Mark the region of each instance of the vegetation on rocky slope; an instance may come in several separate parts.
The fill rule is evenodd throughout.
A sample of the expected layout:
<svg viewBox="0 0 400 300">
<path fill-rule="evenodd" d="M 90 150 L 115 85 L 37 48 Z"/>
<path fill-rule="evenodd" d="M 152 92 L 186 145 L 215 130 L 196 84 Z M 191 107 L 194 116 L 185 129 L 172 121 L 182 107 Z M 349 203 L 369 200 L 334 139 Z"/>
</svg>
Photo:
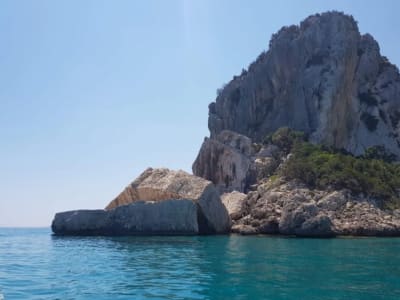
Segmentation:
<svg viewBox="0 0 400 300">
<path fill-rule="evenodd" d="M 400 187 L 400 165 L 397 163 L 393 163 L 394 156 L 386 151 L 382 146 L 375 147 L 367 150 L 365 155 L 358 157 L 353 156 L 345 151 L 326 147 L 321 145 L 315 145 L 307 142 L 303 134 L 286 128 L 282 128 L 267 138 L 267 141 L 280 147 L 286 153 L 291 153 L 286 161 L 278 171 L 279 175 L 284 177 L 289 180 L 295 179 L 303 182 L 311 188 L 326 189 L 348 189 L 355 194 L 362 194 L 366 197 L 374 199 L 378 205 L 384 208 L 391 209 L 400 207 L 400 199 L 399 195 Z"/>
</svg>

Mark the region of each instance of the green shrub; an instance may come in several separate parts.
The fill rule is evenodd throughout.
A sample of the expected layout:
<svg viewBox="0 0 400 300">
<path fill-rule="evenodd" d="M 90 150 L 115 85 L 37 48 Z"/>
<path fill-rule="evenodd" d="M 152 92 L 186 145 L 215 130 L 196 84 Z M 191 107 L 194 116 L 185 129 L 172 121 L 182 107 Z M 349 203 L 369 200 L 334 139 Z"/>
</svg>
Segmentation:
<svg viewBox="0 0 400 300">
<path fill-rule="evenodd" d="M 397 156 L 389 151 L 383 146 L 382 145 L 378 145 L 378 146 L 369 147 L 365 152 L 363 156 L 362 157 L 366 159 L 379 159 L 384 161 L 390 163 L 396 160 Z"/>
<path fill-rule="evenodd" d="M 324 150 L 323 147 L 310 144 L 306 142 L 301 142 L 295 144 L 292 150 L 292 155 L 280 171 L 280 174 L 288 179 L 297 179 L 307 184 L 310 188 L 327 189 L 348 189 L 354 193 L 368 195 L 376 199 L 379 205 L 385 208 L 389 208 L 400 207 L 400 200 L 397 191 L 400 186 L 400 166 L 396 164 L 392 164 L 379 159 L 367 159 L 364 157 L 357 157 L 339 152 L 332 152 Z"/>
<path fill-rule="evenodd" d="M 306 141 L 306 135 L 302 132 L 293 130 L 288 127 L 282 127 L 277 130 L 272 134 L 268 135 L 264 140 L 264 143 L 271 143 L 277 146 L 282 150 L 287 153 L 291 151 L 292 147 L 297 143 Z"/>
</svg>

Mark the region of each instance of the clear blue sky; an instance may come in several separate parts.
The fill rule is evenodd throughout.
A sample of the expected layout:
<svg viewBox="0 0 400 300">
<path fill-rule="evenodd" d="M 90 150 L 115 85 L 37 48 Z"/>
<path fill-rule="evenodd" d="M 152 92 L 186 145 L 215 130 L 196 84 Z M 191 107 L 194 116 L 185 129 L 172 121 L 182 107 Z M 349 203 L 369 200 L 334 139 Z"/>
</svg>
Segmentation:
<svg viewBox="0 0 400 300">
<path fill-rule="evenodd" d="M 266 49 L 271 35 L 284 25 L 297 24 L 308 15 L 334 9 L 355 15 L 362 33 L 369 32 L 378 40 L 383 54 L 396 64 L 400 63 L 399 41 L 400 31 L 400 1 L 337 1 L 235 1 L 231 0 L 167 1 L 43 1 L 1 0 L 0 8 L 0 226 L 48 226 L 55 212 L 80 208 L 102 208 L 142 171 L 148 166 L 190 170 L 204 137 L 208 135 L 207 122 L 208 104 L 215 99 L 216 90 L 238 73 Z"/>
</svg>

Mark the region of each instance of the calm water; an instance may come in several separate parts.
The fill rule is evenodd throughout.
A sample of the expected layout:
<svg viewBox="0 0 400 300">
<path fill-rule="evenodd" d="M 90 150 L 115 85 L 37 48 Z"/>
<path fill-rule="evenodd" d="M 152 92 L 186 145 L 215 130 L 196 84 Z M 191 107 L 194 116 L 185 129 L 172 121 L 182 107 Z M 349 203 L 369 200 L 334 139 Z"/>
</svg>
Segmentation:
<svg viewBox="0 0 400 300">
<path fill-rule="evenodd" d="M 49 229 L 0 229 L 0 290 L 5 299 L 183 299 L 371 299 L 400 299 L 400 239 L 369 238 L 365 239 L 300 239 L 286 238 L 226 236 L 202 237 L 143 237 L 121 238 L 68 238 L 52 237 Z"/>
</svg>

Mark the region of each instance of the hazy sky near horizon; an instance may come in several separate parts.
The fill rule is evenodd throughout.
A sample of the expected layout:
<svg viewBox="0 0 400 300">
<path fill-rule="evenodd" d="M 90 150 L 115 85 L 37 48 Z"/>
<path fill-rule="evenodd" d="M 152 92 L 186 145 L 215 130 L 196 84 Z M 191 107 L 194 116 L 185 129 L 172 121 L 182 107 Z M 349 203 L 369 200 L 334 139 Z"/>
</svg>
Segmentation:
<svg viewBox="0 0 400 300">
<path fill-rule="evenodd" d="M 204 138 L 209 134 L 207 126 L 208 104 L 215 99 L 216 90 L 247 66 L 267 47 L 271 35 L 285 25 L 297 24 L 308 15 L 329 10 L 338 10 L 353 15 L 358 22 L 361 33 L 370 32 L 379 42 L 382 54 L 399 66 L 400 1 L 337 0 L 333 1 L 238 1 L 233 0 L 121 1 L 29 1 L 1 0 L 0 5 L 0 143 L 0 226 L 49 226 L 55 212 L 81 208 L 102 208 L 147 167 L 166 167 L 189 171 Z"/>
</svg>

